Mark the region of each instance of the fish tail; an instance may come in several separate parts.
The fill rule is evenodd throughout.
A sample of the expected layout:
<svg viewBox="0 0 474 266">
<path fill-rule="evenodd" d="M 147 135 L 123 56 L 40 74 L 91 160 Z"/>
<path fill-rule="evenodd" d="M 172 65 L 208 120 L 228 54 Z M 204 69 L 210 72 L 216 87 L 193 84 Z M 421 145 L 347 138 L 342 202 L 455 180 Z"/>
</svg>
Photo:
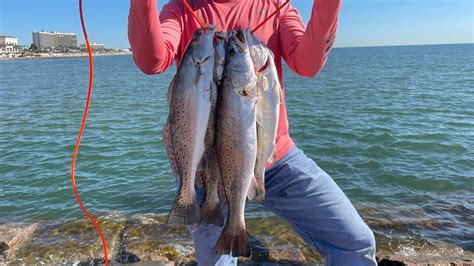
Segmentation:
<svg viewBox="0 0 474 266">
<path fill-rule="evenodd" d="M 214 224 L 218 226 L 223 226 L 224 224 L 224 217 L 223 212 L 221 206 L 218 201 L 216 205 L 216 203 L 205 199 L 201 206 L 201 213 L 203 222 L 209 224 Z"/>
<path fill-rule="evenodd" d="M 250 247 L 248 235 L 245 227 L 239 228 L 232 228 L 226 225 L 216 245 L 216 252 L 218 255 L 229 254 L 234 257 L 239 257 L 241 256 L 246 257 L 250 257 Z"/>
<path fill-rule="evenodd" d="M 179 199 L 179 195 L 174 203 L 167 220 L 168 224 L 181 224 L 188 225 L 197 223 L 201 221 L 201 211 L 198 203 L 195 198 L 192 203 L 187 203 Z"/>
</svg>

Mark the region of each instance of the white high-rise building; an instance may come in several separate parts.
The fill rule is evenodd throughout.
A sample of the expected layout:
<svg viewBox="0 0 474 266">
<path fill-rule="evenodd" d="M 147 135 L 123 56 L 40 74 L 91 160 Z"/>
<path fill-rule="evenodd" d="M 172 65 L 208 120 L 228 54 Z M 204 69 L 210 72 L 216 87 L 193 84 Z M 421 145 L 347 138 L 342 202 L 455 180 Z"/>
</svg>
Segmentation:
<svg viewBox="0 0 474 266">
<path fill-rule="evenodd" d="M 77 33 L 71 33 L 49 32 L 42 31 L 40 32 L 35 31 L 32 33 L 33 37 L 33 43 L 35 47 L 40 49 L 47 48 L 77 48 Z"/>
</svg>

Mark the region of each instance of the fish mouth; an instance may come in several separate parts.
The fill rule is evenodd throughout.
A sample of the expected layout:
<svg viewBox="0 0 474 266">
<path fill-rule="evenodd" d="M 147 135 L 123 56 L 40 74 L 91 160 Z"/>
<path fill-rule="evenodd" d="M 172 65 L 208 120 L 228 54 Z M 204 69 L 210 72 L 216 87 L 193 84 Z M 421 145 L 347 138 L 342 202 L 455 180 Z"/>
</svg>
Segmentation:
<svg viewBox="0 0 474 266">
<path fill-rule="evenodd" d="M 243 30 L 239 30 L 235 32 L 234 31 L 233 38 L 234 42 L 241 53 L 245 51 L 245 49 L 247 49 L 246 39 L 242 31 Z"/>
<path fill-rule="evenodd" d="M 207 24 L 205 28 L 207 30 L 211 31 L 215 31 L 216 30 L 216 26 L 212 24 Z"/>
<path fill-rule="evenodd" d="M 217 41 L 221 41 L 226 39 L 227 35 L 227 33 L 222 31 L 218 31 L 216 32 L 215 33 L 214 40 Z"/>
<path fill-rule="evenodd" d="M 195 31 L 194 36 L 195 40 L 198 36 L 205 34 L 214 33 L 216 28 L 216 26 L 211 24 L 207 24 L 204 28 L 199 28 Z"/>
<path fill-rule="evenodd" d="M 225 31 L 216 31 L 215 35 L 216 35 L 217 38 L 224 39 L 226 38 L 227 34 Z"/>
<path fill-rule="evenodd" d="M 214 32 L 215 32 L 216 28 L 216 26 L 212 24 L 208 24 L 203 28 L 202 28 L 197 29 L 205 32 L 205 33 Z"/>
</svg>

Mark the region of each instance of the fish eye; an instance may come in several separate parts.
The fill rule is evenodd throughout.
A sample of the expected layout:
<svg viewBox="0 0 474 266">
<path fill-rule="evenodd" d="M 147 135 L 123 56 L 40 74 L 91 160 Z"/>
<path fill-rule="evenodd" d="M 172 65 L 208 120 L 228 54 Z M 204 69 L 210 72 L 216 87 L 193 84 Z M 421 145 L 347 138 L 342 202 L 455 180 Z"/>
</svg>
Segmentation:
<svg viewBox="0 0 474 266">
<path fill-rule="evenodd" d="M 202 34 L 200 30 L 199 29 L 196 33 L 197 35 L 201 35 Z"/>
<path fill-rule="evenodd" d="M 234 48 L 231 48 L 229 51 L 229 55 L 232 56 L 236 55 L 235 54 L 235 52 Z"/>
</svg>

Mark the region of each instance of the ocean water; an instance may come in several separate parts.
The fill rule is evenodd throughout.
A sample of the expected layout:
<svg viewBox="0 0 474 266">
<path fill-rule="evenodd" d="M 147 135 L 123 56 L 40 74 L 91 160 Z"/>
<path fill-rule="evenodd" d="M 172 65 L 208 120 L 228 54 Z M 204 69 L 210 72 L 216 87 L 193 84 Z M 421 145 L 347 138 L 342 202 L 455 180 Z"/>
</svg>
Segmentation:
<svg viewBox="0 0 474 266">
<path fill-rule="evenodd" d="M 448 45 L 334 49 L 324 70 L 316 78 L 308 79 L 297 76 L 285 67 L 285 88 L 291 135 L 300 147 L 336 180 L 374 231 L 389 237 L 407 238 L 416 236 L 434 243 L 440 240 L 474 252 L 474 44 Z M 83 217 L 73 195 L 70 180 L 70 165 L 72 152 L 79 127 L 87 93 L 88 62 L 86 58 L 0 61 L 0 225 L 21 221 L 58 221 Z M 175 67 L 162 75 L 148 76 L 140 73 L 130 56 L 95 57 L 95 79 L 89 118 L 77 161 L 76 179 L 80 193 L 87 207 L 94 213 L 124 212 L 128 214 L 147 213 L 167 214 L 175 195 L 175 185 L 161 139 L 161 129 L 167 115 L 166 92 Z M 246 213 L 250 218 L 273 215 L 269 211 L 255 203 L 249 203 Z"/>
</svg>

